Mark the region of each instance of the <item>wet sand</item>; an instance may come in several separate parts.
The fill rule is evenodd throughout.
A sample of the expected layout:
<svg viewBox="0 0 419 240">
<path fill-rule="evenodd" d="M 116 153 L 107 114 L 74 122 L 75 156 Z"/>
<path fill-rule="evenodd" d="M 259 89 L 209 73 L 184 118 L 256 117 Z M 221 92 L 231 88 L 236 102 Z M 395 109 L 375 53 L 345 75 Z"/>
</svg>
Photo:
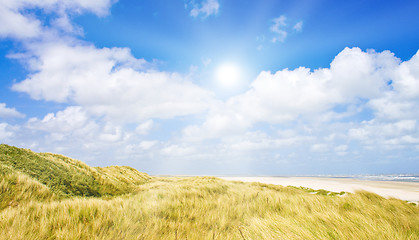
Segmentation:
<svg viewBox="0 0 419 240">
<path fill-rule="evenodd" d="M 353 193 L 358 190 L 364 190 L 375 193 L 384 197 L 389 198 L 391 197 L 414 202 L 419 202 L 419 183 L 415 182 L 378 181 L 361 180 L 345 178 L 296 177 L 219 177 L 226 180 L 248 182 L 256 182 L 286 186 L 308 187 L 316 190 L 321 189 L 336 192 L 344 191 Z"/>
</svg>

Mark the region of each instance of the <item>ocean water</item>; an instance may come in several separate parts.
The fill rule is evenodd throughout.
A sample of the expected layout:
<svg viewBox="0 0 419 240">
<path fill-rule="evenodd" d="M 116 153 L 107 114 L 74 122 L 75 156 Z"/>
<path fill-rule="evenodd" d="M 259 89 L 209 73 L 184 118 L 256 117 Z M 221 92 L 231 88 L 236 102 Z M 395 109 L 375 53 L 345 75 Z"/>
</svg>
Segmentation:
<svg viewBox="0 0 419 240">
<path fill-rule="evenodd" d="M 327 177 L 338 178 L 348 178 L 364 180 L 377 181 L 393 181 L 412 182 L 419 182 L 419 174 L 383 174 L 381 175 L 358 175 L 338 176 L 329 176 Z"/>
</svg>

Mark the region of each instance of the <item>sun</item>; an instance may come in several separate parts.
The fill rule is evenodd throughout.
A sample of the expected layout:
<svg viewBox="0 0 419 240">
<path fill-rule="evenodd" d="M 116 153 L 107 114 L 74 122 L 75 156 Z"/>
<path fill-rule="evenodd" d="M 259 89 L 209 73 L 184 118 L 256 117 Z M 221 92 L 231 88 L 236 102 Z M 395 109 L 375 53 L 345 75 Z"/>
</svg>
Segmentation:
<svg viewBox="0 0 419 240">
<path fill-rule="evenodd" d="M 216 69 L 215 74 L 216 79 L 219 85 L 226 88 L 230 88 L 235 87 L 239 84 L 240 78 L 240 72 L 239 68 L 236 64 L 232 63 L 223 63 Z"/>
</svg>

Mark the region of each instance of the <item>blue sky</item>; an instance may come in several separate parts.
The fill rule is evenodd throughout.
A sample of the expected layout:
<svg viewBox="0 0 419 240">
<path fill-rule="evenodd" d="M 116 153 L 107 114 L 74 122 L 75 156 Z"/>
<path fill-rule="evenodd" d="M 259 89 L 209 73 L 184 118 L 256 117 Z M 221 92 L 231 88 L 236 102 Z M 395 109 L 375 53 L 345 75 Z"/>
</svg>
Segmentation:
<svg viewBox="0 0 419 240">
<path fill-rule="evenodd" d="M 111 0 L 83 1 L 4 0 L 0 4 L 0 142 L 39 151 L 61 153 L 84 161 L 93 166 L 128 165 L 151 174 L 222 174 L 277 175 L 419 173 L 419 56 L 418 52 L 419 34 L 419 3 L 415 1 L 309 1 L 159 0 L 155 1 Z"/>
</svg>

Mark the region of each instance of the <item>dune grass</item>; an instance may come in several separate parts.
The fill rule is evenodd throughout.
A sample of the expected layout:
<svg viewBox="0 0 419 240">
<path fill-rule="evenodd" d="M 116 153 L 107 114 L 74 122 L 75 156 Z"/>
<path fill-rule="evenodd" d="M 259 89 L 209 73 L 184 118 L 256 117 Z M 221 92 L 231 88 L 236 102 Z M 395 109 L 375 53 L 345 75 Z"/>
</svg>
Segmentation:
<svg viewBox="0 0 419 240">
<path fill-rule="evenodd" d="M 151 178 L 146 174 L 129 167 L 114 166 L 103 168 L 98 168 L 91 167 L 80 161 L 56 154 L 48 153 L 36 153 L 30 150 L 9 146 L 1 143 L 0 148 L 0 176 L 14 175 L 19 176 L 23 175 L 35 180 L 47 187 L 54 194 L 62 198 L 78 196 L 97 197 L 108 195 L 113 196 L 135 191 L 138 185 L 147 181 Z"/>
<path fill-rule="evenodd" d="M 0 210 L 6 208 L 10 206 L 16 206 L 24 204 L 35 200 L 41 202 L 57 200 L 60 198 L 49 189 L 49 188 L 35 180 L 28 177 L 23 174 L 8 174 L 4 176 L 0 176 Z"/>
<path fill-rule="evenodd" d="M 15 197 L 15 202 L 20 202 L 25 193 L 32 192 L 31 200 L 24 201 L 20 204 L 7 205 L 0 213 L 0 239 L 419 239 L 419 208 L 397 199 L 386 199 L 370 192 L 360 192 L 341 196 L 322 191 L 313 194 L 313 190 L 256 183 L 231 182 L 212 177 L 148 177 L 146 181 L 135 180 L 135 175 L 120 173 L 125 170 L 132 173 L 130 169 L 115 167 L 104 170 L 95 169 L 102 174 L 109 174 L 102 180 L 116 184 L 136 184 L 135 192 L 130 187 L 124 195 L 104 195 L 97 197 L 75 196 L 60 198 L 45 185 L 26 176 L 21 179 L 3 178 L 0 184 L 4 194 L 13 181 L 24 183 L 25 189 L 17 188 L 14 193 L 21 193 L 20 197 Z M 13 176 L 9 173 L 2 176 Z"/>
</svg>

